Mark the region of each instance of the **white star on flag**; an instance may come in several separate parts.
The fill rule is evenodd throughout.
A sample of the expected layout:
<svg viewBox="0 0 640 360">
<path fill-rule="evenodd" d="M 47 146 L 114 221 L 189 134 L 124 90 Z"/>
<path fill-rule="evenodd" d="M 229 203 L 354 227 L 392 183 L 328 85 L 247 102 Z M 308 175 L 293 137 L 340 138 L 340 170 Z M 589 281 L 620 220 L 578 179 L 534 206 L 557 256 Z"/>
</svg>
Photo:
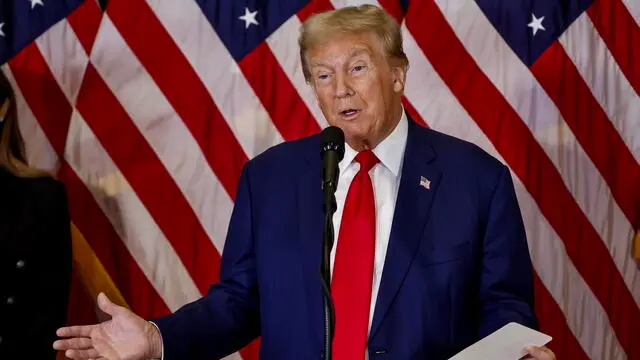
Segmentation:
<svg viewBox="0 0 640 360">
<path fill-rule="evenodd" d="M 532 13 L 532 20 L 527 26 L 532 28 L 533 34 L 534 37 L 537 34 L 538 30 L 546 30 L 542 24 L 543 19 L 544 21 L 544 16 L 540 17 L 541 18 L 536 18 L 535 14 Z"/>
<path fill-rule="evenodd" d="M 256 19 L 258 12 L 257 10 L 253 12 L 249 12 L 251 11 L 246 7 L 245 8 L 245 13 L 244 15 L 239 17 L 239 19 L 245 21 L 245 29 L 248 29 L 251 24 L 258 25 L 259 25 L 258 21 Z"/>
<path fill-rule="evenodd" d="M 0 37 L 5 37 L 5 32 L 4 34 L 3 28 L 5 24 L 3 21 L 1 24 L 0 22 Z"/>
</svg>

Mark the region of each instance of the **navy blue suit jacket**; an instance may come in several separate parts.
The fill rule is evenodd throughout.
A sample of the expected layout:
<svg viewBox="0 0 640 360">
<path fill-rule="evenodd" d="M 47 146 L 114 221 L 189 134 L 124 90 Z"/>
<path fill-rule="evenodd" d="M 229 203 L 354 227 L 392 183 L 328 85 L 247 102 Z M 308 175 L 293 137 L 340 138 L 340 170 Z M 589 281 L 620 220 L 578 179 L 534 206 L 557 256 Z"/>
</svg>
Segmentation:
<svg viewBox="0 0 640 360">
<path fill-rule="evenodd" d="M 533 273 L 522 220 L 509 169 L 477 146 L 420 126 L 410 119 L 397 203 L 369 340 L 369 359 L 445 359 L 511 321 L 536 328 L 537 324 L 533 311 Z M 157 321 L 164 341 L 165 359 L 209 359 L 222 357 L 239 349 L 261 335 L 260 359 L 291 360 L 322 359 L 323 317 L 322 292 L 319 272 L 323 239 L 323 220 L 319 139 L 318 135 L 272 147 L 246 164 L 242 173 L 222 259 L 220 282 L 213 285 L 206 296 Z M 431 181 L 430 190 L 419 186 L 422 175 Z"/>
</svg>

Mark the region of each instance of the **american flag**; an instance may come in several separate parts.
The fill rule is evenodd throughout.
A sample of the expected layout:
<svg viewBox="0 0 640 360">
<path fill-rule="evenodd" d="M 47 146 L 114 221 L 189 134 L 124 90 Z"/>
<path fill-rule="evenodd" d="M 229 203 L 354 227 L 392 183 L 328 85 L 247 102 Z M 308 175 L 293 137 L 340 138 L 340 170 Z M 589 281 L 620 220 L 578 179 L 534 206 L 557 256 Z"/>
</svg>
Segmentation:
<svg viewBox="0 0 640 360">
<path fill-rule="evenodd" d="M 316 133 L 327 125 L 303 76 L 297 42 L 299 24 L 315 12 L 363 2 L 347 0 L 4 0 L 0 2 L 0 61 L 17 93 L 21 128 L 31 164 L 54 172 L 67 186 L 73 229 L 75 273 L 69 323 L 96 321 L 83 316 L 100 290 L 147 319 L 165 314 L 201 296 L 218 277 L 218 269 L 242 164 L 274 144 Z M 428 127 L 474 142 L 509 166 L 523 215 L 535 271 L 536 310 L 542 331 L 555 337 L 550 345 L 560 359 L 640 359 L 640 269 L 631 244 L 640 223 L 640 0 L 374 0 L 402 24 L 405 49 L 411 63 L 403 105 L 414 119 Z M 255 343 L 229 358 L 257 359 Z"/>
</svg>

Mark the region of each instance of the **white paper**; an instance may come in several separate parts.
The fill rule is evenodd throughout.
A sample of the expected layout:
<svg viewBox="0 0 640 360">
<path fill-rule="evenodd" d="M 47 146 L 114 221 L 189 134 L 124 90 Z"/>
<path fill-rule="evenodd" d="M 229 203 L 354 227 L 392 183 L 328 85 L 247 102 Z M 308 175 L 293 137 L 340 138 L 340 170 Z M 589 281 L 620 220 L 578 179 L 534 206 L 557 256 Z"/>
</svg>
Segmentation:
<svg viewBox="0 0 640 360">
<path fill-rule="evenodd" d="M 480 359 L 503 360 L 517 360 L 526 355 L 524 348 L 528 346 L 542 346 L 547 344 L 552 338 L 552 337 L 517 323 L 511 322 L 457 354 L 448 360 L 476 360 Z"/>
</svg>

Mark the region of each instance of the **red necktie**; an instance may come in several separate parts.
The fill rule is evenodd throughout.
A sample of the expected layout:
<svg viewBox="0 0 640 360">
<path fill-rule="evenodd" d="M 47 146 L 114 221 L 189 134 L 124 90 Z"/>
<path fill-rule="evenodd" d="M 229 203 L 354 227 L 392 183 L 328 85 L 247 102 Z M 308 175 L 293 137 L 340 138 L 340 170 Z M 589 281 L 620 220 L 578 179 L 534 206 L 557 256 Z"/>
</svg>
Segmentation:
<svg viewBox="0 0 640 360">
<path fill-rule="evenodd" d="M 331 288 L 335 308 L 336 324 L 333 345 L 333 360 L 364 360 L 366 350 L 373 276 L 376 222 L 375 221 L 375 207 L 373 187 L 369 172 L 380 160 L 370 151 L 361 151 L 354 160 L 360 164 L 360 169 L 355 176 L 349 188 L 345 201 L 337 245 Z"/>
</svg>

